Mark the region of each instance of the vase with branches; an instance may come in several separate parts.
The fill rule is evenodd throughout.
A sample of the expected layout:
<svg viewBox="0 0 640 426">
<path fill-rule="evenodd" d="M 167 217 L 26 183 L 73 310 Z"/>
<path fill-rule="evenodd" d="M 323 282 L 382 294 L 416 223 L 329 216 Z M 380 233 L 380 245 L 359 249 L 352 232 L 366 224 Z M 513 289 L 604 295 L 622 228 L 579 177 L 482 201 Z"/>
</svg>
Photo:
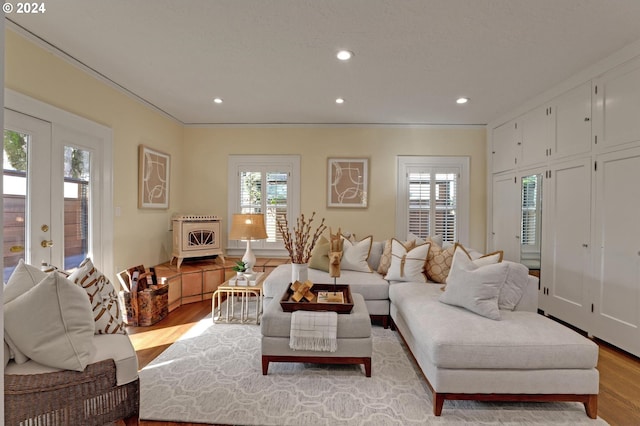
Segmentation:
<svg viewBox="0 0 640 426">
<path fill-rule="evenodd" d="M 303 213 L 297 219 L 295 225 L 291 231 L 289 228 L 289 224 L 286 217 L 277 220 L 277 227 L 282 236 L 285 247 L 289 254 L 290 259 L 292 263 L 292 282 L 297 281 L 306 281 L 306 266 L 308 263 L 313 249 L 319 237 L 327 228 L 324 224 L 324 217 L 313 232 L 313 222 L 316 213 L 314 211 L 308 220 Z M 305 265 L 301 267 L 298 265 Z"/>
</svg>

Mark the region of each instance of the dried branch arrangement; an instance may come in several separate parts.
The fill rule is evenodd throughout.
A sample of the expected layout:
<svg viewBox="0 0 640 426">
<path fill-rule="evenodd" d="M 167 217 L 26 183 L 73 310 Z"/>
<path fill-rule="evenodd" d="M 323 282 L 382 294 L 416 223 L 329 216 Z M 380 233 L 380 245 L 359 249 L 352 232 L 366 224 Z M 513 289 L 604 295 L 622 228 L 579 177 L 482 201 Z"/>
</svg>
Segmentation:
<svg viewBox="0 0 640 426">
<path fill-rule="evenodd" d="M 327 227 L 324 224 L 324 217 L 321 222 L 312 235 L 312 223 L 314 219 L 315 213 L 314 211 L 308 222 L 302 213 L 297 220 L 292 233 L 289 229 L 289 225 L 286 217 L 282 220 L 278 219 L 277 224 L 278 229 L 283 237 L 284 245 L 288 252 L 292 263 L 303 264 L 308 262 L 311 256 L 311 253 L 318 239 Z"/>
</svg>

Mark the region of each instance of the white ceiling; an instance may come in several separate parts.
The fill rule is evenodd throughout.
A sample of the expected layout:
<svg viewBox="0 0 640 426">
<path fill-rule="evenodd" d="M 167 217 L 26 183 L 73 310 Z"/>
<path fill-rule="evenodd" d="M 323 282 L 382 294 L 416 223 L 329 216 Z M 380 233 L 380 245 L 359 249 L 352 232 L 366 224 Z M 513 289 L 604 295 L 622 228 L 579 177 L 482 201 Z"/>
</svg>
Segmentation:
<svg viewBox="0 0 640 426">
<path fill-rule="evenodd" d="M 382 123 L 405 124 L 485 124 L 640 38 L 640 0 L 56 0 L 45 2 L 46 13 L 29 15 L 7 14 L 7 18 L 185 124 L 206 123 Z M 354 51 L 356 56 L 348 63 L 339 62 L 334 55 L 342 47 Z M 468 105 L 458 106 L 454 100 L 461 95 L 472 98 Z M 212 98 L 222 97 L 225 103 L 214 106 Z M 335 98 L 344 96 L 346 103 L 337 106 Z"/>
</svg>

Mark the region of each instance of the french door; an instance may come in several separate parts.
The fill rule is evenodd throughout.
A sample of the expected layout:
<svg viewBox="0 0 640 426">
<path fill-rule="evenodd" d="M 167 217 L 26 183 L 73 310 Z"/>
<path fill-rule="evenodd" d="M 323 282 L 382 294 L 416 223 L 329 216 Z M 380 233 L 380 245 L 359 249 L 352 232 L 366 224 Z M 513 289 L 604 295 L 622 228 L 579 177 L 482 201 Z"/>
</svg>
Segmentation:
<svg viewBox="0 0 640 426">
<path fill-rule="evenodd" d="M 71 270 L 78 266 L 81 261 L 92 253 L 92 228 L 96 219 L 93 214 L 92 201 L 95 190 L 92 180 L 92 167 L 96 154 L 89 138 L 62 127 L 57 128 L 50 123 L 15 111 L 5 109 L 4 122 L 3 183 L 4 219 L 3 235 L 4 241 L 4 281 L 6 281 L 21 258 L 31 264 L 38 265 L 42 262 L 50 263 L 62 269 Z"/>
</svg>

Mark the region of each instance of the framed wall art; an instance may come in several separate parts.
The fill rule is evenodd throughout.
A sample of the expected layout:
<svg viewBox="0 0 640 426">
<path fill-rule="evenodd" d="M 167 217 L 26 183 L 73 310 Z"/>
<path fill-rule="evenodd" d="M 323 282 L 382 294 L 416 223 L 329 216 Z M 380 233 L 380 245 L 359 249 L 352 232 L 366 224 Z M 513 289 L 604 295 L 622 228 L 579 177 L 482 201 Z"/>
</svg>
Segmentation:
<svg viewBox="0 0 640 426">
<path fill-rule="evenodd" d="M 327 207 L 355 208 L 366 208 L 368 196 L 368 158 L 328 158 Z"/>
<path fill-rule="evenodd" d="M 143 145 L 139 145 L 139 208 L 162 209 L 168 209 L 169 205 L 170 162 L 170 155 Z"/>
</svg>

